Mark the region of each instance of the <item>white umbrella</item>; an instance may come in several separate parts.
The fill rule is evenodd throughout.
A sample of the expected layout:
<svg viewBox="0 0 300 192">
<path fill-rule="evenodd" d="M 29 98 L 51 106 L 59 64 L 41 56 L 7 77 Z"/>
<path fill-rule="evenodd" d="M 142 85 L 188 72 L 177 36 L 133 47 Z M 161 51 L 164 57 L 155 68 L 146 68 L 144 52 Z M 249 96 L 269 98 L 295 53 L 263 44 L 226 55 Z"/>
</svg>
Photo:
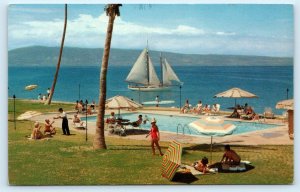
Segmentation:
<svg viewBox="0 0 300 192">
<path fill-rule="evenodd" d="M 236 104 L 236 98 L 257 98 L 259 97 L 254 94 L 247 91 L 243 90 L 239 88 L 233 88 L 228 90 L 215 95 L 214 98 L 219 97 L 231 98 L 235 98 L 235 106 Z"/>
<path fill-rule="evenodd" d="M 116 96 L 106 100 L 106 107 L 112 109 L 119 109 L 119 115 L 120 113 L 120 109 L 134 109 L 142 107 L 142 105 L 126 97 L 117 95 L 119 96 Z"/>
<path fill-rule="evenodd" d="M 29 85 L 25 87 L 25 90 L 29 90 L 29 91 L 34 89 L 37 88 L 38 85 Z"/>
<path fill-rule="evenodd" d="M 210 116 L 202 119 L 197 120 L 189 124 L 189 126 L 193 128 L 193 129 L 196 133 L 211 136 L 211 149 L 210 147 L 211 155 L 211 162 L 212 160 L 212 144 L 213 136 L 223 136 L 227 135 L 232 134 L 232 133 L 236 127 L 235 125 L 228 123 L 224 122 L 224 119 L 223 119 L 219 117 L 214 117 Z"/>
<path fill-rule="evenodd" d="M 291 99 L 287 100 L 279 101 L 276 105 L 276 109 L 281 109 L 294 110 L 294 99 Z"/>
</svg>

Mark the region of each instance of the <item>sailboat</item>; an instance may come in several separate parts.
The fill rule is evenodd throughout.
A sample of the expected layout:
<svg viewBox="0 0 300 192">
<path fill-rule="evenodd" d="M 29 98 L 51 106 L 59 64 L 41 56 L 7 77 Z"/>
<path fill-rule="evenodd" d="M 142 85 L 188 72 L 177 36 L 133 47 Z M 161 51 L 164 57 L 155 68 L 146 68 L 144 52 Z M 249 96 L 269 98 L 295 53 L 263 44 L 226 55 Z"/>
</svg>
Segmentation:
<svg viewBox="0 0 300 192">
<path fill-rule="evenodd" d="M 161 59 L 160 57 L 161 63 L 162 75 L 161 82 L 157 75 L 155 69 L 153 65 L 147 48 L 145 48 L 140 55 L 134 64 L 125 81 L 129 83 L 128 88 L 128 89 L 136 91 L 166 91 L 171 89 L 175 84 L 181 85 L 182 83 L 179 79 L 170 65 L 165 58 L 163 61 L 161 56 Z"/>
</svg>

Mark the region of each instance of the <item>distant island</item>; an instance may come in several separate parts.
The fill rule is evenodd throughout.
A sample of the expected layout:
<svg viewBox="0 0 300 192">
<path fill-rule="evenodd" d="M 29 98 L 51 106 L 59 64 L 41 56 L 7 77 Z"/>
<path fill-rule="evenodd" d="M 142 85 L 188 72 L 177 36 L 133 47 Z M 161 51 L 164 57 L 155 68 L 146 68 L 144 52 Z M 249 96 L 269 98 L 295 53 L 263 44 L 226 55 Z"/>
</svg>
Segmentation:
<svg viewBox="0 0 300 192">
<path fill-rule="evenodd" d="M 231 55 L 197 54 L 185 54 L 166 52 L 162 52 L 163 56 L 167 58 L 170 63 L 174 66 L 293 66 L 293 58 L 289 57 L 279 57 L 257 56 Z M 8 66 L 56 66 L 57 60 L 59 53 L 59 47 L 33 46 L 28 47 L 19 48 L 8 51 Z M 64 49 L 62 61 L 62 66 L 100 66 L 102 58 L 103 48 L 85 48 L 65 47 Z M 143 50 L 117 49 L 111 49 L 109 64 L 113 66 L 132 66 L 141 52 Z M 159 61 L 160 51 L 150 51 L 154 65 L 159 65 Z"/>
</svg>

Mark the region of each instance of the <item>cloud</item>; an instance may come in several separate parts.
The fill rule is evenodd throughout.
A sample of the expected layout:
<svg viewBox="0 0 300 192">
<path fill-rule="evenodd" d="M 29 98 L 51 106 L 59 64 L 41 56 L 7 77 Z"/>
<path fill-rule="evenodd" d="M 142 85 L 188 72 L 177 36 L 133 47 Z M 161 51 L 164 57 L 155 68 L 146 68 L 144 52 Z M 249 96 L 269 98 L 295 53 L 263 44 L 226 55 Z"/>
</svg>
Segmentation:
<svg viewBox="0 0 300 192">
<path fill-rule="evenodd" d="M 122 48 L 141 49 L 145 47 L 148 38 L 150 48 L 157 50 L 187 53 L 210 54 L 226 54 L 267 55 L 278 56 L 286 55 L 291 56 L 293 52 L 293 40 L 286 38 L 277 39 L 249 36 L 242 36 L 234 32 L 215 31 L 215 32 L 187 25 L 182 23 L 176 26 L 170 27 L 160 27 L 149 24 L 143 25 L 123 20 L 121 17 L 117 17 L 115 21 L 112 42 L 112 47 L 117 48 Z M 34 45 L 59 46 L 63 29 L 64 21 L 61 19 L 42 21 L 35 20 L 19 22 L 12 22 L 8 27 L 9 49 L 19 47 Z M 95 48 L 98 47 L 103 47 L 107 28 L 108 18 L 104 13 L 96 17 L 86 14 L 80 14 L 77 18 L 68 20 L 67 31 L 65 43 L 66 46 L 83 47 Z"/>
<path fill-rule="evenodd" d="M 237 34 L 233 32 L 217 32 L 214 34 L 222 36 L 232 36 Z"/>
</svg>

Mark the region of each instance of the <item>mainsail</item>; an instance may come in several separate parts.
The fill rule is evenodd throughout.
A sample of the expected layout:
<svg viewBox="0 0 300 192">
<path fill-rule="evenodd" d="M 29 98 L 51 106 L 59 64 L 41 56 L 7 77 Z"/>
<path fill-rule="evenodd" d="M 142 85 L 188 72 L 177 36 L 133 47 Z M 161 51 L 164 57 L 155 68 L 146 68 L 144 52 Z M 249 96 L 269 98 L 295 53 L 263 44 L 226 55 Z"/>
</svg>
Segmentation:
<svg viewBox="0 0 300 192">
<path fill-rule="evenodd" d="M 165 58 L 163 64 L 162 62 L 163 76 L 163 85 L 170 86 L 168 85 L 172 85 L 172 81 L 178 82 L 179 84 L 183 84 L 182 83 L 177 76 L 170 65 Z"/>
<path fill-rule="evenodd" d="M 160 83 L 159 79 L 156 73 L 153 65 L 149 56 L 148 55 L 148 50 L 145 48 L 140 55 L 136 61 L 126 79 L 127 82 L 139 84 L 148 85 L 159 85 Z"/>
</svg>

